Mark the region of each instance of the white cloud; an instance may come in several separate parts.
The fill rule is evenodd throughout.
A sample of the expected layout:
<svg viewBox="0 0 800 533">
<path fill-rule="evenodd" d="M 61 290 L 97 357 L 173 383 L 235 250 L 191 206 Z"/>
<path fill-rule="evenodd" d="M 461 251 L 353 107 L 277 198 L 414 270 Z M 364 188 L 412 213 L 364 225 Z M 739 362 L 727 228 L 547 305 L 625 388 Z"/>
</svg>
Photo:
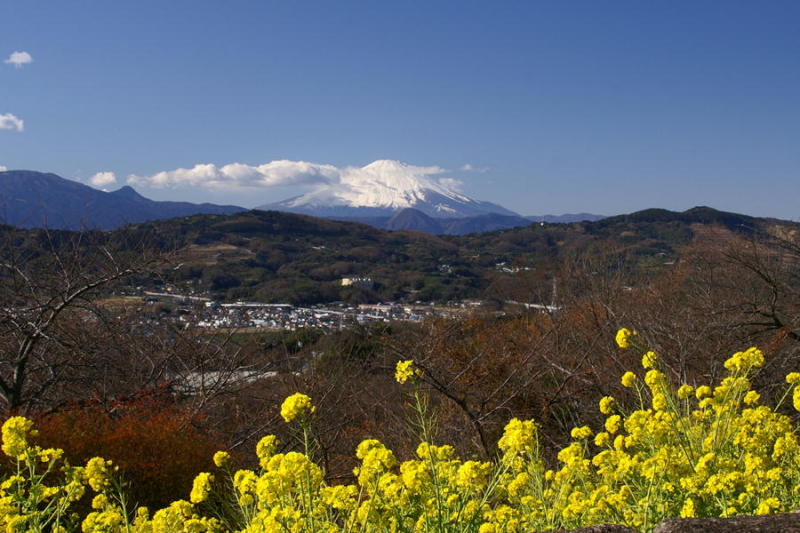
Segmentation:
<svg viewBox="0 0 800 533">
<path fill-rule="evenodd" d="M 7 167 L 0 165 L 0 172 L 3 172 L 8 170 Z"/>
<path fill-rule="evenodd" d="M 394 160 L 377 160 L 363 167 L 338 167 L 331 165 L 300 161 L 278 160 L 259 165 L 250 165 L 239 163 L 232 163 L 219 167 L 213 164 L 198 164 L 191 168 L 180 168 L 156 173 L 148 176 L 128 175 L 127 182 L 132 185 L 139 185 L 157 188 L 173 188 L 182 186 L 201 187 L 210 189 L 229 188 L 259 188 L 302 185 L 327 185 L 365 181 L 393 181 L 407 179 L 420 179 L 446 172 L 443 168 L 436 166 L 424 167 L 409 165 Z M 463 183 L 453 178 L 442 178 L 435 181 L 444 187 L 459 188 Z"/>
<path fill-rule="evenodd" d="M 89 182 L 92 186 L 97 187 L 103 187 L 115 184 L 117 183 L 117 178 L 113 172 L 98 172 L 89 178 Z"/>
<path fill-rule="evenodd" d="M 362 167 L 353 166 L 337 167 L 332 165 L 298 161 L 280 160 L 258 165 L 235 163 L 219 166 L 212 164 L 199 164 L 189 168 L 180 168 L 156 173 L 148 176 L 128 175 L 127 184 L 156 188 L 166 188 L 189 187 L 228 192 L 240 192 L 284 186 L 305 186 L 311 191 L 293 200 L 306 203 L 390 206 L 399 207 L 408 207 L 414 198 L 421 199 L 428 190 L 453 198 L 468 200 L 461 190 L 463 183 L 459 180 L 441 175 L 449 172 L 440 166 L 416 166 L 393 160 L 375 160 Z"/>
<path fill-rule="evenodd" d="M 23 131 L 24 127 L 24 121 L 20 119 L 14 115 L 10 113 L 0 114 L 0 130 L 10 130 Z"/>
<path fill-rule="evenodd" d="M 468 163 L 459 168 L 461 171 L 470 172 L 486 173 L 489 169 L 488 167 L 477 167 Z"/>
<path fill-rule="evenodd" d="M 14 51 L 4 62 L 4 63 L 13 65 L 18 68 L 26 64 L 29 64 L 33 62 L 33 58 L 28 52 L 22 51 Z"/>
<path fill-rule="evenodd" d="M 453 178 L 441 178 L 437 180 L 439 184 L 446 189 L 456 192 L 461 192 L 464 184 L 463 181 Z"/>
<path fill-rule="evenodd" d="M 225 188 L 260 188 L 278 186 L 319 184 L 338 181 L 341 171 L 334 166 L 300 161 L 279 160 L 255 166 L 238 163 L 233 163 L 218 167 L 213 164 L 199 164 L 192 167 L 159 172 L 150 176 L 131 175 L 127 179 L 128 184 L 149 186 L 156 188 L 172 188 L 180 186 L 190 186 L 214 189 Z"/>
</svg>

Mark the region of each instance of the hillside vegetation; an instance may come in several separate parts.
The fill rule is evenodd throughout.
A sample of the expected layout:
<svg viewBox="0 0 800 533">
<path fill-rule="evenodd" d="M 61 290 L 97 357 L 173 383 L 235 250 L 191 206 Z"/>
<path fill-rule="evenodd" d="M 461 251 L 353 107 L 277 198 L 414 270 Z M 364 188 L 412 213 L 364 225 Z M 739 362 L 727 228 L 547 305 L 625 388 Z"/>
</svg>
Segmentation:
<svg viewBox="0 0 800 533">
<path fill-rule="evenodd" d="M 40 431 L 32 437 L 28 421 L 16 420 L 16 435 L 43 449 L 10 456 L 6 476 L 16 475 L 16 460 L 36 461 L 34 472 L 61 465 L 59 449 L 72 466 L 94 461 L 69 490 L 60 476 L 8 481 L 5 494 L 16 503 L 7 518 L 15 524 L 47 522 L 47 499 L 28 499 L 78 490 L 64 517 L 66 527 L 125 529 L 137 504 L 150 507 L 131 528 L 236 530 L 269 522 L 279 493 L 282 524 L 305 532 L 311 517 L 342 529 L 391 530 L 392 520 L 434 531 L 518 531 L 614 520 L 646 530 L 661 517 L 676 514 L 707 516 L 788 510 L 797 505 L 794 442 L 798 416 L 794 405 L 800 347 L 800 243 L 797 225 L 698 208 L 684 213 L 651 210 L 592 223 L 532 226 L 509 231 L 445 238 L 410 232 L 387 232 L 360 225 L 264 212 L 178 219 L 110 232 L 63 232 L 2 228 L 0 285 L 0 401 L 7 416 L 25 415 Z M 475 294 L 557 304 L 543 312 L 512 304 L 479 306 L 458 318 L 356 325 L 339 330 L 252 331 L 193 328 L 142 309 L 141 287 L 171 282 L 182 290 L 211 288 L 215 276 L 233 275 L 234 286 L 212 289 L 219 297 L 234 297 L 237 290 L 257 291 L 286 278 L 313 288 L 337 283 L 312 279 L 311 268 L 328 268 L 342 257 L 393 278 L 423 267 L 422 287 L 431 279 L 476 279 Z M 281 402 L 297 393 L 309 396 L 317 407 L 305 427 L 283 423 Z M 117 467 L 125 482 L 126 508 L 116 498 L 115 475 L 104 476 L 93 512 L 91 479 Z M 372 454 L 389 458 L 380 471 L 383 485 L 359 479 Z M 507 459 L 508 435 L 537 445 Z M 227 485 L 238 470 L 262 490 Z M 211 460 L 217 448 L 231 455 L 221 470 Z M 352 299 L 381 297 L 380 278 L 374 291 L 349 294 Z M 286 483 L 286 492 L 265 489 L 276 476 Z M 273 253 L 283 257 L 268 269 L 261 261 Z M 459 259 L 475 277 L 456 272 Z M 169 504 L 192 493 L 196 502 Z M 472 515 L 476 500 L 487 505 Z M 449 496 L 430 505 L 437 492 Z M 631 330 L 614 341 L 618 328 Z"/>
<path fill-rule="evenodd" d="M 473 298 L 498 299 L 524 299 L 548 284 L 554 264 L 577 253 L 598 256 L 620 253 L 632 258 L 641 269 L 660 269 L 673 264 L 696 236 L 698 226 L 718 228 L 736 238 L 771 230 L 776 226 L 792 227 L 791 223 L 754 218 L 700 207 L 681 213 L 653 209 L 591 222 L 563 224 L 537 223 L 521 228 L 460 236 L 436 236 L 420 232 L 379 230 L 369 226 L 277 212 L 252 211 L 228 216 L 203 215 L 142 224 L 124 231 L 153 235 L 164 251 L 173 251 L 180 266 L 168 279 L 196 290 L 210 291 L 219 298 L 252 299 L 268 302 L 312 303 L 340 300 L 361 302 L 397 300 L 422 301 Z M 342 277 L 370 277 L 375 285 L 369 289 L 340 286 Z M 509 286 L 516 286 L 521 290 L 509 291 Z"/>
</svg>

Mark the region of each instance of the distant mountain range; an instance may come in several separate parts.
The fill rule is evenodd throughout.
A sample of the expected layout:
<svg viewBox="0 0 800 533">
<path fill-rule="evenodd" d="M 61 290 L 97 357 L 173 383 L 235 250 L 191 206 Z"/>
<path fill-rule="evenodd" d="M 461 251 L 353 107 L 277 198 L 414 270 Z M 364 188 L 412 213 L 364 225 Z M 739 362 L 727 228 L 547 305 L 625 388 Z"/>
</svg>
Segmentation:
<svg viewBox="0 0 800 533">
<path fill-rule="evenodd" d="M 434 218 L 417 209 L 407 208 L 399 211 L 390 217 L 363 219 L 356 217 L 345 219 L 350 221 L 366 223 L 379 228 L 389 230 L 405 230 L 420 231 L 432 234 L 460 235 L 488 231 L 492 231 L 530 225 L 531 221 L 516 215 L 507 215 L 491 213 L 459 218 Z"/>
<path fill-rule="evenodd" d="M 550 294 L 550 278 L 545 274 L 563 259 L 581 257 L 588 262 L 618 260 L 623 256 L 630 267 L 642 269 L 630 278 L 645 283 L 654 272 L 671 270 L 685 252 L 698 253 L 691 245 L 735 246 L 749 239 L 754 232 L 784 234 L 798 230 L 800 224 L 753 217 L 701 207 L 681 212 L 651 209 L 596 221 L 564 224 L 532 224 L 519 228 L 462 235 L 433 235 L 420 231 L 386 231 L 362 224 L 273 211 L 251 211 L 227 216 L 203 215 L 143 223 L 125 230 L 144 235 L 157 234 L 162 242 L 169 242 L 181 267 L 170 274 L 177 285 L 208 291 L 220 299 L 250 299 L 267 302 L 317 303 L 335 301 L 443 301 L 467 298 L 523 299 L 537 293 L 524 283 L 543 283 L 536 286 Z M 342 278 L 369 277 L 375 284 L 371 287 L 342 286 Z M 430 222 L 418 217 L 418 212 L 406 211 L 401 214 L 421 223 Z M 35 246 L 41 241 L 29 239 Z"/>
<path fill-rule="evenodd" d="M 597 221 L 605 218 L 607 216 L 587 213 L 577 213 L 573 214 L 553 215 L 531 216 L 526 216 L 525 218 L 534 222 L 557 223 L 589 222 Z"/>
<path fill-rule="evenodd" d="M 392 160 L 378 160 L 354 172 L 343 175 L 341 180 L 323 185 L 306 194 L 275 203 L 261 205 L 256 209 L 280 211 L 333 219 L 365 223 L 382 229 L 397 230 L 405 229 L 437 234 L 464 234 L 525 226 L 533 222 L 557 222 L 562 223 L 599 220 L 603 216 L 586 214 L 556 216 L 552 215 L 524 217 L 498 204 L 473 199 L 460 192 L 450 181 L 433 179 L 429 174 L 417 172 L 414 167 Z"/>
<path fill-rule="evenodd" d="M 367 224 L 380 229 L 421 231 L 426 233 L 458 235 L 526 226 L 534 222 L 565 223 L 600 220 L 603 216 L 588 214 L 551 215 L 524 217 L 493 203 L 477 201 L 424 176 L 403 175 L 404 164 L 392 161 L 378 161 L 364 167 L 375 180 L 361 178 L 317 190 L 311 193 L 282 202 L 260 206 L 258 210 L 275 210 Z M 46 227 L 54 229 L 112 229 L 127 224 L 200 214 L 232 214 L 248 210 L 239 206 L 149 200 L 128 186 L 109 192 L 101 191 L 75 181 L 65 179 L 53 174 L 22 170 L 0 172 L 0 222 L 24 228 Z"/>
<path fill-rule="evenodd" d="M 381 229 L 392 230 L 406 230 L 419 231 L 439 235 L 459 235 L 507 229 L 526 226 L 536 222 L 553 223 L 568 223 L 586 221 L 596 221 L 605 217 L 599 215 L 583 214 L 548 215 L 524 217 L 517 215 L 506 215 L 495 213 L 489 213 L 466 217 L 452 218 L 433 217 L 420 210 L 413 208 L 406 208 L 396 212 L 391 216 L 378 217 L 338 216 L 325 217 L 338 220 L 364 223 Z"/>
<path fill-rule="evenodd" d="M 632 267 L 642 269 L 631 278 L 645 283 L 655 271 L 672 269 L 685 252 L 697 253 L 704 247 L 739 246 L 757 234 L 791 235 L 800 228 L 799 223 L 754 217 L 697 206 L 681 213 L 655 208 L 596 221 L 559 224 L 532 223 L 524 227 L 463 235 L 434 235 L 421 231 L 389 231 L 362 224 L 281 212 L 254 210 L 227 215 L 201 214 L 130 225 L 123 230 L 126 239 L 117 239 L 114 231 L 103 234 L 111 243 L 148 242 L 146 236 L 157 235 L 159 243 L 168 243 L 178 267 L 157 278 L 181 287 L 210 292 L 215 298 L 305 304 L 343 300 L 357 303 L 387 301 L 443 301 L 468 298 L 524 300 L 539 289 L 551 291 L 547 272 L 565 258 L 583 257 L 588 265 L 596 259 L 602 262 L 624 260 Z M 21 250 L 40 251 L 47 247 L 38 230 L 23 230 L 0 224 L 0 236 L 17 244 Z M 420 224 L 416 229 L 431 230 L 429 219 L 420 217 L 418 211 L 408 210 L 399 213 L 405 225 Z M 342 278 L 369 277 L 374 283 L 372 287 L 342 286 Z"/>
<path fill-rule="evenodd" d="M 0 222 L 24 228 L 46 227 L 54 229 L 112 229 L 126 224 L 198 214 L 231 214 L 247 210 L 241 207 L 210 204 L 196 204 L 185 202 L 155 201 L 145 198 L 128 186 L 112 192 L 101 191 L 75 181 L 65 179 L 53 174 L 22 170 L 0 172 Z"/>
</svg>

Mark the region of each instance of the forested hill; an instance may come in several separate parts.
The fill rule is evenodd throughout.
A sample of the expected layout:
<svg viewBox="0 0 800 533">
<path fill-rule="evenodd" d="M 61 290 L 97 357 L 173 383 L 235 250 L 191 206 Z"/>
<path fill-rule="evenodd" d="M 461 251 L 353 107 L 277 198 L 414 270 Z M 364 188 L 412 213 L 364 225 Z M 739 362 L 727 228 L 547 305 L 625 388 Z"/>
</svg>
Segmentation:
<svg viewBox="0 0 800 533">
<path fill-rule="evenodd" d="M 564 260 L 580 256 L 584 258 L 625 257 L 625 264 L 646 273 L 672 268 L 696 238 L 714 228 L 716 241 L 744 238 L 782 226 L 797 230 L 800 226 L 790 222 L 757 218 L 701 207 L 682 212 L 652 209 L 591 222 L 560 224 L 537 223 L 521 228 L 459 236 L 436 236 L 421 232 L 381 230 L 362 224 L 270 211 L 252 211 L 229 215 L 202 215 L 142 223 L 108 233 L 108 239 L 124 234 L 128 242 L 155 242 L 157 247 L 170 254 L 173 265 L 162 274 L 167 281 L 224 299 L 250 299 L 268 302 L 314 303 L 342 300 L 357 302 L 396 301 L 423 301 L 474 298 L 514 299 L 532 293 L 534 287 L 546 287 Z M 370 278 L 366 286 L 342 286 L 342 278 Z"/>
<path fill-rule="evenodd" d="M 209 290 L 219 297 L 293 302 L 417 300 L 421 301 L 504 296 L 496 290 L 527 280 L 546 280 L 561 259 L 579 252 L 595 257 L 611 253 L 623 255 L 645 270 L 673 265 L 701 228 L 716 228 L 732 236 L 767 230 L 775 224 L 789 225 L 793 223 L 754 218 L 703 207 L 682 212 L 647 210 L 597 221 L 565 224 L 536 223 L 526 227 L 460 236 L 436 236 L 420 232 L 380 230 L 366 225 L 270 211 L 253 211 L 226 216 L 204 215 L 139 224 L 131 229 L 155 234 L 164 250 L 176 250 L 180 268 L 174 272 L 175 281 Z M 373 287 L 342 287 L 341 279 L 351 277 L 371 278 Z"/>
</svg>

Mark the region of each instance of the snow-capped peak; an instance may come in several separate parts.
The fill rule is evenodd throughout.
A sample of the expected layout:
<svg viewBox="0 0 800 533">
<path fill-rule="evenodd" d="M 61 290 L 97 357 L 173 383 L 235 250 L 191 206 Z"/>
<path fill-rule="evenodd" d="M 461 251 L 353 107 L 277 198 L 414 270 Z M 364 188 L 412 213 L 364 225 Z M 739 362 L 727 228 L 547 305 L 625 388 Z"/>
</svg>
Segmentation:
<svg viewBox="0 0 800 533">
<path fill-rule="evenodd" d="M 470 199 L 457 190 L 458 181 L 450 179 L 436 179 L 437 175 L 443 174 L 445 170 L 439 167 L 419 167 L 392 160 L 378 160 L 362 167 L 347 167 L 341 170 L 338 181 L 324 184 L 313 191 L 298 197 L 286 203 L 291 207 L 316 206 L 331 206 L 368 207 L 396 209 L 412 207 L 420 202 L 424 202 L 433 193 L 444 196 L 457 202 L 470 202 Z"/>
<path fill-rule="evenodd" d="M 406 208 L 415 208 L 434 216 L 447 217 L 470 216 L 476 214 L 497 213 L 514 214 L 499 206 L 473 200 L 460 191 L 461 181 L 444 176 L 448 171 L 438 166 L 416 166 L 393 160 L 381 159 L 361 167 L 348 167 L 337 169 L 337 176 L 317 185 L 314 190 L 292 199 L 262 207 L 313 214 L 325 212 L 335 216 L 348 210 L 357 210 L 364 215 L 381 216 Z"/>
</svg>

